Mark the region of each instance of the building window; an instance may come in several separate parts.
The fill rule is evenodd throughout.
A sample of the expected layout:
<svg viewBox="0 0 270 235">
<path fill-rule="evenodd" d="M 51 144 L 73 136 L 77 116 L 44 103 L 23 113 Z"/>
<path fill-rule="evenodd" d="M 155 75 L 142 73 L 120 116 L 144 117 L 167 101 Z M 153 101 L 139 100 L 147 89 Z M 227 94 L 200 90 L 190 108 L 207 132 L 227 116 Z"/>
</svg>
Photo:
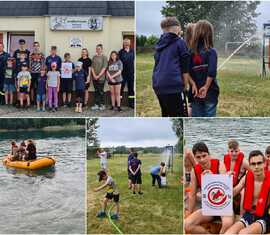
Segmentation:
<svg viewBox="0 0 270 235">
<path fill-rule="evenodd" d="M 8 35 L 8 51 L 12 56 L 14 52 L 14 51 L 19 48 L 19 41 L 20 39 L 24 39 L 26 42 L 26 48 L 31 51 L 32 51 L 33 47 L 33 43 L 35 39 L 35 37 L 34 33 L 17 33 L 9 32 Z"/>
</svg>

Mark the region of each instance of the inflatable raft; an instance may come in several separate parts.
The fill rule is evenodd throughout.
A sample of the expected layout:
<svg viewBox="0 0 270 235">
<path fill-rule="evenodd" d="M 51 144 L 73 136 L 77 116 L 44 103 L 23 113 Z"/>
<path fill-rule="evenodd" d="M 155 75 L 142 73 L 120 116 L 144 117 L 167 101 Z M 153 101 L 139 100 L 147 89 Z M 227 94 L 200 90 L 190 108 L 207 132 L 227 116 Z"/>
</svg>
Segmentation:
<svg viewBox="0 0 270 235">
<path fill-rule="evenodd" d="M 31 170 L 38 170 L 43 168 L 50 167 L 55 165 L 56 161 L 53 157 L 45 157 L 39 158 L 35 160 L 27 161 L 11 161 L 7 158 L 9 157 L 7 155 L 3 160 L 3 164 L 8 167 L 16 168 L 20 169 Z"/>
</svg>

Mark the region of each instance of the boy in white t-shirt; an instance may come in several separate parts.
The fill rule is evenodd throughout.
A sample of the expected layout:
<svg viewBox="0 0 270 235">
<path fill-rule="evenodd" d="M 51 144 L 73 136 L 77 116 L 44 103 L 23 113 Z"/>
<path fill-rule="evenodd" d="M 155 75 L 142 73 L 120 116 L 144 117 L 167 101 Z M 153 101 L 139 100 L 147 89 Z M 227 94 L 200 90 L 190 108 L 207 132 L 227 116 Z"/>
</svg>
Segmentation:
<svg viewBox="0 0 270 235">
<path fill-rule="evenodd" d="M 100 159 L 100 165 L 101 169 L 105 170 L 106 172 L 107 170 L 107 152 L 102 149 L 98 149 L 97 152 L 97 154 Z"/>
</svg>

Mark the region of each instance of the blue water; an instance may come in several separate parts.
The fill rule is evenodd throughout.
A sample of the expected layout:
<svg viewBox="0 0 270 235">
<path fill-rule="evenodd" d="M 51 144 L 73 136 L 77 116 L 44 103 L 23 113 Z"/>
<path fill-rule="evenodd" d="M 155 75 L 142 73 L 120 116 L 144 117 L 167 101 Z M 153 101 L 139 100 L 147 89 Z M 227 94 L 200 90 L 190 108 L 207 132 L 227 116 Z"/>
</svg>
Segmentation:
<svg viewBox="0 0 270 235">
<path fill-rule="evenodd" d="M 213 119 L 191 119 L 185 120 L 184 128 L 184 132 L 186 147 L 190 148 L 198 141 L 203 141 L 207 144 L 209 148 L 210 154 L 217 158 L 222 159 L 227 150 L 227 143 L 229 139 L 236 139 L 240 145 L 240 149 L 244 152 L 246 157 L 247 157 L 250 151 L 255 150 L 260 150 L 264 153 L 267 146 L 270 145 L 270 120 L 268 119 L 230 118 L 217 118 Z"/>
<path fill-rule="evenodd" d="M 0 206 L 1 210 L 0 229 L 0 233 L 36 233 L 40 234 L 45 233 L 84 233 L 85 229 L 85 145 L 84 134 L 70 137 L 67 133 L 62 135 L 55 133 L 32 132 L 28 133 L 13 133 L 5 136 L 1 132 L 0 145 L 0 153 L 1 159 L 9 150 L 9 143 L 12 138 L 21 141 L 20 137 L 34 138 L 36 143 L 39 156 L 50 155 L 55 156 L 57 161 L 55 168 L 39 172 L 38 174 L 31 172 L 8 170 L 0 162 Z"/>
</svg>

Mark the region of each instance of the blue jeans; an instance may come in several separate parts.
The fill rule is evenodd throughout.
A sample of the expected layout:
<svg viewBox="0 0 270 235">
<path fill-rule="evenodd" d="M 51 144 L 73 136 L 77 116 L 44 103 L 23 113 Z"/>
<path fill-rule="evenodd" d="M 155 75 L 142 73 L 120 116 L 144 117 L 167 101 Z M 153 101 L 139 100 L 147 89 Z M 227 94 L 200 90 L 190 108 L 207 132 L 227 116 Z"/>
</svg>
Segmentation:
<svg viewBox="0 0 270 235">
<path fill-rule="evenodd" d="M 216 102 L 210 101 L 212 102 L 206 101 L 195 101 L 193 102 L 192 103 L 192 117 L 214 117 L 216 116 L 217 102 L 216 100 Z"/>
</svg>

